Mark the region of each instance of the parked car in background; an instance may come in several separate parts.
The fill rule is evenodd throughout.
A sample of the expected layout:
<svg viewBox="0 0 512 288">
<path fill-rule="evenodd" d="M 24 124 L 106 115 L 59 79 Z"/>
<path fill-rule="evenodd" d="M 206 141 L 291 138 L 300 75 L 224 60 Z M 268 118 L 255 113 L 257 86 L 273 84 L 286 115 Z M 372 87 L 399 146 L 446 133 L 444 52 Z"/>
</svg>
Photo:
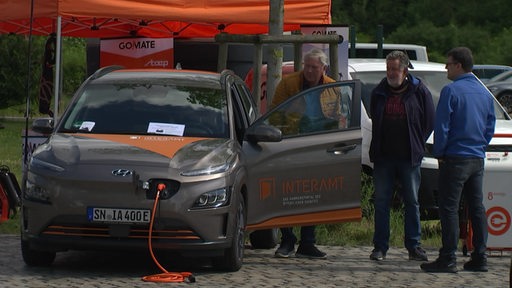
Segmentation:
<svg viewBox="0 0 512 288">
<path fill-rule="evenodd" d="M 487 87 L 493 94 L 496 98 L 509 114 L 512 113 L 512 80 L 508 79 L 510 80 L 498 81 L 494 81 L 486 83 L 485 83 Z"/>
<path fill-rule="evenodd" d="M 487 80 L 485 84 L 509 114 L 512 113 L 512 70 L 507 70 Z"/>
<path fill-rule="evenodd" d="M 502 65 L 482 64 L 475 64 L 473 67 L 473 72 L 481 81 L 485 83 L 486 82 L 491 78 L 503 72 L 512 70 L 511 66 Z"/>
<path fill-rule="evenodd" d="M 487 80 L 486 84 L 489 84 L 495 82 L 512 80 L 512 70 L 507 70 Z"/>
<path fill-rule="evenodd" d="M 398 50 L 402 51 L 408 55 L 411 60 L 428 62 L 428 55 L 426 46 L 411 44 L 405 44 L 383 43 L 382 46 L 382 57 L 379 58 L 385 58 L 391 51 Z M 353 58 L 378 58 L 378 43 L 361 43 L 355 42 L 355 54 Z M 351 43 L 349 43 L 349 56 L 351 59 L 352 51 Z"/>
<path fill-rule="evenodd" d="M 36 119 L 32 129 L 42 132 L 51 132 L 50 138 L 33 152 L 23 178 L 21 217 L 21 251 L 25 263 L 30 266 L 45 266 L 53 263 L 57 252 L 70 250 L 124 249 L 130 253 L 135 249 L 148 249 L 148 240 L 156 250 L 171 250 L 187 256 L 210 257 L 215 268 L 236 272 L 242 265 L 245 243 L 245 231 L 271 230 L 278 227 L 361 220 L 360 196 L 361 182 L 360 82 L 354 80 L 321 85 L 299 93 L 259 118 L 258 110 L 244 82 L 230 70 L 219 73 L 184 70 L 144 69 L 134 70 L 106 67 L 91 75 L 78 89 L 62 117 L 54 127 L 52 119 Z M 307 115 L 295 109 L 308 97 L 320 97 L 324 92 L 354 100 L 346 106 L 347 101 L 339 101 L 340 109 L 347 111 L 344 124 L 330 125 L 303 130 L 300 125 L 292 128 L 287 119 L 306 119 Z"/>
</svg>

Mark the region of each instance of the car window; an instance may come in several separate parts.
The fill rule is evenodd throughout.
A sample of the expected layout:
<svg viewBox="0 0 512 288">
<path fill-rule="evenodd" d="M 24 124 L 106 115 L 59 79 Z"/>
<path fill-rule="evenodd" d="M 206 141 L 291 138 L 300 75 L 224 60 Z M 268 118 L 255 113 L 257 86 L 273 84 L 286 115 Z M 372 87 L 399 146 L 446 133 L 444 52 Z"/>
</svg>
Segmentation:
<svg viewBox="0 0 512 288">
<path fill-rule="evenodd" d="M 289 99 L 264 116 L 264 123 L 278 127 L 282 132 L 283 138 L 298 136 L 306 134 L 322 133 L 341 130 L 352 127 L 351 116 L 353 107 L 352 102 L 354 91 L 354 82 L 339 86 L 326 85 L 309 89 Z"/>
<path fill-rule="evenodd" d="M 503 81 L 510 81 L 508 80 L 512 79 L 512 71 L 508 70 L 509 71 L 505 71 L 489 79 L 487 83 L 486 84 L 494 82 Z"/>
<path fill-rule="evenodd" d="M 114 83 L 90 84 L 86 86 L 79 97 L 72 105 L 70 112 L 66 114 L 60 132 L 74 132 L 108 134 L 155 134 L 200 137 L 215 137 L 224 138 L 229 137 L 225 94 L 222 90 L 209 87 L 176 86 L 163 83 L 149 83 L 145 80 L 144 84 L 139 83 Z"/>
<path fill-rule="evenodd" d="M 489 79 L 505 71 L 507 71 L 506 69 L 494 68 L 476 68 L 472 71 L 478 78 L 483 79 Z"/>
</svg>

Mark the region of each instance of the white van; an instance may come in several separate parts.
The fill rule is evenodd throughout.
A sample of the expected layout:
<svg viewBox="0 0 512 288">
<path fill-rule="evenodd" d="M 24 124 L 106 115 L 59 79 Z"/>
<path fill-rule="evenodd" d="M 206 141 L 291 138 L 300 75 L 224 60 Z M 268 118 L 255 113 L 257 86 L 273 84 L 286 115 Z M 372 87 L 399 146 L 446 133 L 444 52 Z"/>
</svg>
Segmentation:
<svg viewBox="0 0 512 288">
<path fill-rule="evenodd" d="M 351 47 L 349 43 L 349 58 L 383 58 L 387 57 L 385 56 L 392 51 L 397 50 L 404 51 L 408 55 L 411 60 L 421 61 L 428 62 L 428 56 L 426 46 L 417 45 L 411 44 L 394 44 L 384 43 L 382 49 L 382 57 L 378 57 L 378 47 L 377 43 L 355 43 L 356 49 L 355 56 L 351 57 Z"/>
</svg>

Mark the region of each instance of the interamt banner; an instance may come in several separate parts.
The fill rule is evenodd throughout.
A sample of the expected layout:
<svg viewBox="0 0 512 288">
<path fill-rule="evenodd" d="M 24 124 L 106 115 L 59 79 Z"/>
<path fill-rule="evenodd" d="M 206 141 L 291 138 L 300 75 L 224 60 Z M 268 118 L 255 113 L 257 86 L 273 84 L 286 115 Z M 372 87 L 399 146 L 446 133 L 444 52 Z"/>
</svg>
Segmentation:
<svg viewBox="0 0 512 288">
<path fill-rule="evenodd" d="M 103 67 L 111 65 L 120 65 L 126 68 L 173 68 L 174 50 L 174 43 L 173 38 L 127 38 L 123 39 L 102 39 L 100 42 L 100 66 Z"/>
</svg>

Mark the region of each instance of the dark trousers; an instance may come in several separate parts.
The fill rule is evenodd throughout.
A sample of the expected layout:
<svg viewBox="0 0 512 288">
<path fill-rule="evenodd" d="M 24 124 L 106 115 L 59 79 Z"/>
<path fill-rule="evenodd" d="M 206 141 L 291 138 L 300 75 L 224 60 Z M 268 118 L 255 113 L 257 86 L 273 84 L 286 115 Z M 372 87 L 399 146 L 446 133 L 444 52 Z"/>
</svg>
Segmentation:
<svg viewBox="0 0 512 288">
<path fill-rule="evenodd" d="M 472 255 L 479 257 L 485 254 L 488 235 L 486 212 L 483 203 L 483 187 L 484 159 L 478 158 L 446 157 L 441 160 L 439 164 L 439 180 L 438 184 L 439 194 L 439 213 L 441 222 L 442 234 L 442 247 L 440 250 L 440 257 L 445 259 L 452 260 L 456 259 L 455 255 L 459 238 L 459 206 L 462 195 L 464 195 L 464 200 L 467 204 L 473 232 L 472 242 L 474 249 Z"/>
<path fill-rule="evenodd" d="M 300 231 L 301 235 L 300 244 L 306 245 L 311 244 L 311 245 L 315 243 L 316 242 L 315 233 L 315 226 L 302 226 Z M 281 235 L 282 233 L 281 243 L 291 243 L 295 244 L 297 241 L 297 239 L 293 232 L 293 228 L 292 227 L 289 227 L 285 228 L 281 228 Z"/>
</svg>

